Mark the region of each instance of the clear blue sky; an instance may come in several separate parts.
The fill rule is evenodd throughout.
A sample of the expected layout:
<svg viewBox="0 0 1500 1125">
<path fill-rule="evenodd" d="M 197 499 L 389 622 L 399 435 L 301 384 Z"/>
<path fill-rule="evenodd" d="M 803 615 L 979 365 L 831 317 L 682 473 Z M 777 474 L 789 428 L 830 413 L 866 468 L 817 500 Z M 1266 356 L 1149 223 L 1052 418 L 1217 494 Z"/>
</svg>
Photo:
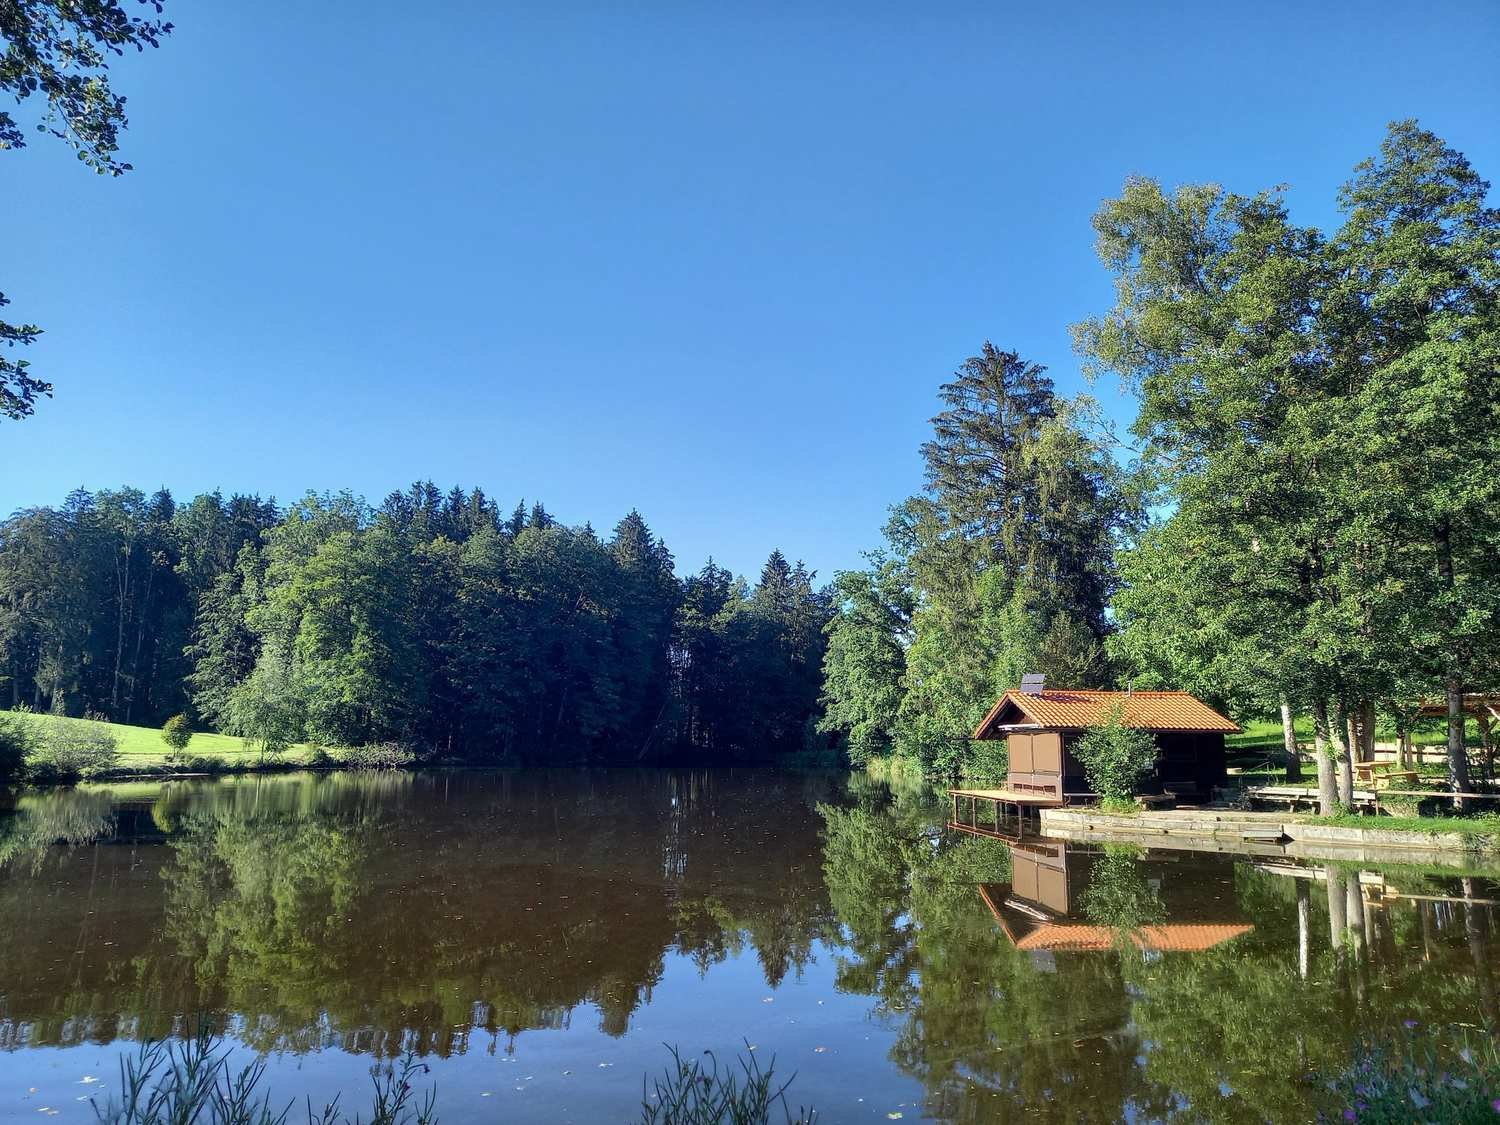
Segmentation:
<svg viewBox="0 0 1500 1125">
<path fill-rule="evenodd" d="M 830 575 L 876 543 L 887 506 L 920 487 L 918 451 L 939 383 L 987 337 L 1047 365 L 1064 391 L 1083 389 L 1066 326 L 1109 303 L 1109 282 L 1093 257 L 1089 215 L 1131 173 L 1252 190 L 1284 181 L 1300 220 L 1330 223 L 1333 191 L 1394 118 L 1415 115 L 1500 179 L 1500 2 L 1207 4 L 671 5 L 329 2 L 289 6 L 168 0 L 177 31 L 162 49 L 116 67 L 131 117 L 123 154 L 138 170 L 115 182 L 91 175 L 54 141 L 0 156 L 7 219 L 0 288 L 47 333 L 30 357 L 58 392 L 26 423 L 0 423 L 0 511 L 59 500 L 74 486 L 258 491 L 282 498 L 345 486 L 374 500 L 416 478 L 482 485 L 505 505 L 541 497 L 558 517 L 606 529 L 636 505 L 690 570 L 709 556 L 752 573 L 774 545 Z M 1126 419 L 1133 407 L 1103 386 L 1099 397 Z"/>
</svg>

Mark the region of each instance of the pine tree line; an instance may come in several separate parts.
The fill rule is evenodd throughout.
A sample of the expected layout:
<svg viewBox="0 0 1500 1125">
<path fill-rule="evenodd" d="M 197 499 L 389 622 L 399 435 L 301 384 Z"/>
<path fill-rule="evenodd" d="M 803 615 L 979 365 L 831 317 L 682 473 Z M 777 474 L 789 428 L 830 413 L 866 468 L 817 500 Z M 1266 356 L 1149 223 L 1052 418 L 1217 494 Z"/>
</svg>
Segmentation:
<svg viewBox="0 0 1500 1125">
<path fill-rule="evenodd" d="M 423 481 L 372 509 L 348 494 L 309 496 L 285 509 L 256 496 L 201 495 L 180 507 L 164 489 L 149 497 L 135 489 L 71 494 L 62 506 L 21 511 L 0 525 L 0 690 L 9 705 L 152 726 L 185 709 L 203 726 L 250 738 L 272 750 L 305 740 L 328 746 L 398 741 L 461 759 L 517 762 L 764 761 L 821 744 L 814 728 L 829 600 L 807 569 L 774 551 L 754 585 L 713 564 L 680 581 L 669 549 L 632 510 L 605 540 L 588 527 L 566 527 L 538 504 L 505 513 L 479 489 L 442 491 Z"/>
</svg>

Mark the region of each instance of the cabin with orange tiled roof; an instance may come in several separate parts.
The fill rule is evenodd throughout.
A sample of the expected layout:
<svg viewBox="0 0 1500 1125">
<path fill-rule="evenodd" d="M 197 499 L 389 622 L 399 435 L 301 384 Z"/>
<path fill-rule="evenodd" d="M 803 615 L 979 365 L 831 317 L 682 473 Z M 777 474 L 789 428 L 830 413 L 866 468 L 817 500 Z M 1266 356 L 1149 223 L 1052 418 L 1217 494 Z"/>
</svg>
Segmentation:
<svg viewBox="0 0 1500 1125">
<path fill-rule="evenodd" d="M 1103 691 L 1047 688 L 1040 676 L 1026 676 L 1020 689 L 1005 692 L 972 734 L 976 740 L 1007 740 L 1009 753 L 1008 790 L 1062 803 L 1064 796 L 1088 791 L 1083 767 L 1070 750 L 1088 728 L 1106 720 L 1114 707 L 1121 707 L 1125 725 L 1151 732 L 1161 752 L 1153 776 L 1142 781 L 1142 793 L 1169 793 L 1185 799 L 1207 799 L 1225 780 L 1225 734 L 1238 732 L 1240 727 L 1189 693 L 1177 691 Z"/>
</svg>

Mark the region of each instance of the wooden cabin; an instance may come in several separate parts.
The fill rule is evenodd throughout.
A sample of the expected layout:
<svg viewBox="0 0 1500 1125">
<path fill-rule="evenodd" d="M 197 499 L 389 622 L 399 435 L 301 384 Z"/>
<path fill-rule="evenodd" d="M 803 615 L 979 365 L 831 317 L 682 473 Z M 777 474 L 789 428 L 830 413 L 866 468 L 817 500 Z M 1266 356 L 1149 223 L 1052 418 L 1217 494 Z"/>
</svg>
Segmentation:
<svg viewBox="0 0 1500 1125">
<path fill-rule="evenodd" d="M 1226 778 L 1224 736 L 1241 728 L 1187 692 L 1167 691 L 1120 692 L 1045 688 L 1038 677 L 1025 677 L 1022 689 L 1006 692 L 974 730 L 975 740 L 1007 739 L 1009 756 L 1006 790 L 1035 795 L 1038 803 L 1063 803 L 1064 795 L 1086 793 L 1089 788 L 1082 765 L 1070 750 L 1088 728 L 1106 720 L 1113 707 L 1122 704 L 1125 725 L 1151 732 L 1161 750 L 1154 775 L 1142 780 L 1141 793 L 1168 793 L 1187 798 L 1207 798 Z"/>
</svg>

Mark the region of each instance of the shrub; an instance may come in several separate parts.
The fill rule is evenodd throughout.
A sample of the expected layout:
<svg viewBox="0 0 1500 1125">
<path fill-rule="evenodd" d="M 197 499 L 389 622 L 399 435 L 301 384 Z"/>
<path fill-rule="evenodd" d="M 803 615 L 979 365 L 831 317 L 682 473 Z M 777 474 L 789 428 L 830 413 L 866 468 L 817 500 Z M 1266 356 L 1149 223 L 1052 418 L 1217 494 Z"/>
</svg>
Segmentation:
<svg viewBox="0 0 1500 1125">
<path fill-rule="evenodd" d="M 1083 765 L 1090 788 L 1100 796 L 1101 804 L 1117 807 L 1131 805 L 1140 779 L 1154 769 L 1159 752 L 1155 739 L 1149 732 L 1126 726 L 1123 719 L 1123 706 L 1117 704 L 1105 717 L 1104 721 L 1089 728 L 1074 747 L 1074 754 Z"/>
<path fill-rule="evenodd" d="M 167 720 L 162 729 L 162 740 L 170 749 L 173 757 L 180 755 L 185 751 L 193 736 L 189 720 L 185 714 L 178 714 Z"/>
<path fill-rule="evenodd" d="M 416 763 L 417 757 L 414 751 L 396 742 L 382 742 L 344 749 L 339 756 L 339 761 L 344 767 L 352 769 L 399 769 L 408 767 Z"/>
<path fill-rule="evenodd" d="M 314 744 L 305 758 L 305 765 L 310 768 L 317 769 L 326 769 L 335 767 L 339 762 L 333 755 L 329 753 L 328 749 L 320 744 Z"/>
<path fill-rule="evenodd" d="M 983 740 L 972 742 L 968 762 L 963 772 L 965 777 L 969 778 L 989 780 L 993 779 L 1002 780 L 1007 777 L 1009 768 L 1008 743 L 1004 740 Z"/>
<path fill-rule="evenodd" d="M 89 722 L 52 719 L 38 723 L 38 745 L 27 760 L 27 779 L 37 782 L 71 782 L 96 776 L 113 768 L 118 762 L 118 744 L 114 733 L 108 728 Z"/>
<path fill-rule="evenodd" d="M 32 720 L 22 714 L 10 713 L 0 713 L 0 780 L 17 777 L 24 771 L 26 760 L 37 749 L 37 734 Z"/>
</svg>

